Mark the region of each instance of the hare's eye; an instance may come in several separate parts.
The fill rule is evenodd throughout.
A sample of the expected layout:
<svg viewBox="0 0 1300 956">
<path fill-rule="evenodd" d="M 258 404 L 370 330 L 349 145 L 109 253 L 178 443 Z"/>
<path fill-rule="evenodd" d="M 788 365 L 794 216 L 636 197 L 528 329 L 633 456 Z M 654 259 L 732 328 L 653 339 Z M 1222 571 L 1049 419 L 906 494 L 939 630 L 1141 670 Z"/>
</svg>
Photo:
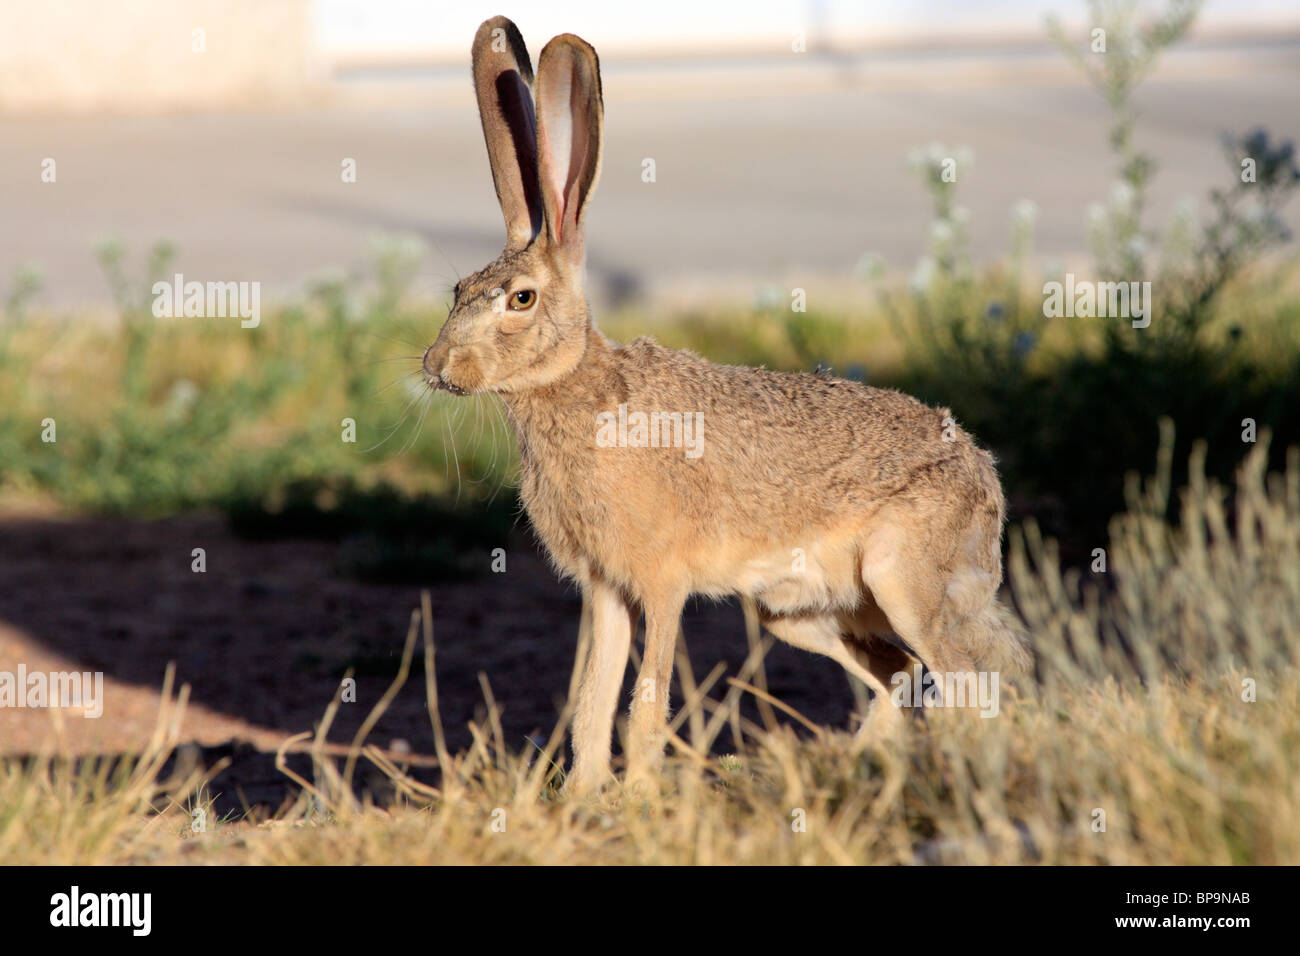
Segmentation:
<svg viewBox="0 0 1300 956">
<path fill-rule="evenodd" d="M 523 311 L 532 307 L 536 301 L 537 295 L 533 290 L 521 290 L 516 292 L 510 297 L 509 304 L 510 309 L 517 311 Z"/>
</svg>

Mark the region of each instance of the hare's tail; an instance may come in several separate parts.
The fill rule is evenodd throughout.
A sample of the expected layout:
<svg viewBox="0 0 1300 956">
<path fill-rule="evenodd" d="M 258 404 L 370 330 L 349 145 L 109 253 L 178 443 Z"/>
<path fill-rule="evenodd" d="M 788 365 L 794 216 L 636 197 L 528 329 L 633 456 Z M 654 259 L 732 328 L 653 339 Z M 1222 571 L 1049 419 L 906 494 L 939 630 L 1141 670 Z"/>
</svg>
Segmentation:
<svg viewBox="0 0 1300 956">
<path fill-rule="evenodd" d="M 999 600 L 995 589 L 986 587 L 989 582 L 988 575 L 972 573 L 964 580 L 973 584 L 978 579 L 980 588 L 949 587 L 940 617 L 942 638 L 936 648 L 940 662 L 948 661 L 957 669 L 971 668 L 981 671 L 999 672 L 1009 677 L 1026 673 L 1031 669 L 1033 662 L 1026 629 L 1014 612 Z"/>
<path fill-rule="evenodd" d="M 963 595 L 972 601 L 973 606 L 960 607 L 962 601 L 950 602 L 949 611 L 964 619 L 953 629 L 952 638 L 966 649 L 982 670 L 996 670 L 1009 676 L 1030 672 L 1033 666 L 1033 658 L 1026 627 L 1017 615 L 998 598 L 998 586 L 1003 576 L 999 545 L 1005 513 L 1005 504 L 992 457 L 987 452 L 977 455 L 977 464 L 982 476 L 982 489 L 987 497 L 984 515 L 975 524 L 971 553 L 985 557 L 977 562 L 985 575 L 977 575 L 986 585 L 965 590 Z"/>
<path fill-rule="evenodd" d="M 1008 676 L 1023 675 L 1031 670 L 1033 662 L 1026 628 L 1014 612 L 995 597 L 979 616 L 975 626 L 982 635 L 976 657 L 983 669 L 996 670 Z"/>
<path fill-rule="evenodd" d="M 1035 666 L 1027 629 L 1016 613 L 998 599 L 998 585 L 1001 579 L 1001 564 L 994 553 L 983 566 L 969 567 L 948 579 L 940 612 L 941 642 L 960 661 L 983 671 L 997 671 L 1008 676 L 1025 674 Z M 997 546 L 991 528 L 977 528 L 976 535 L 983 544 L 981 549 L 990 551 Z"/>
</svg>

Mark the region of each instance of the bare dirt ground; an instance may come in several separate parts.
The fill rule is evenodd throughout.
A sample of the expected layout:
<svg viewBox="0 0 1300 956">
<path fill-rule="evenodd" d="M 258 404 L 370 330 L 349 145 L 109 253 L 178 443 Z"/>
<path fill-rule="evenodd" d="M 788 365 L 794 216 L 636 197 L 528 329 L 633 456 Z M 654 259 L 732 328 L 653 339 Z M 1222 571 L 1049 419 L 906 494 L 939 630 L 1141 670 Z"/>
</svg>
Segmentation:
<svg viewBox="0 0 1300 956">
<path fill-rule="evenodd" d="M 339 570 L 339 543 L 296 540 L 250 541 L 233 536 L 220 516 L 194 515 L 149 521 L 111 518 L 7 518 L 0 521 L 0 671 L 103 671 L 105 709 L 97 720 L 54 709 L 0 709 L 0 755 L 31 755 L 53 742 L 76 754 L 118 754 L 141 747 L 154 728 L 166 664 L 175 661 L 178 682 L 188 682 L 192 693 L 181 733 L 188 754 L 209 767 L 224 756 L 233 762 L 211 785 L 221 812 L 252 806 L 273 810 L 293 791 L 293 784 L 273 767 L 273 751 L 289 735 L 314 729 L 348 667 L 357 673 L 357 703 L 342 705 L 329 740 L 346 745 L 397 673 L 412 610 L 419 605 L 420 586 L 368 584 Z M 582 606 L 576 590 L 558 581 L 523 530 L 512 539 L 505 573 L 486 572 L 467 581 L 431 584 L 440 708 L 453 752 L 472 743 L 467 723 L 487 714 L 479 676 L 484 674 L 500 707 L 506 745 L 516 750 L 527 746 L 526 736 L 549 736 L 568 688 Z M 848 682 L 836 664 L 778 645 L 766 658 L 769 691 L 817 723 L 848 727 L 854 704 Z M 689 607 L 683 623 L 695 675 L 700 680 L 721 660 L 734 676 L 749 652 L 739 605 L 698 602 Z M 370 742 L 399 751 L 409 747 L 414 765 L 429 764 L 433 748 L 419 651 L 409 679 L 370 736 Z M 206 549 L 207 572 L 191 571 L 191 550 Z M 292 765 L 305 771 L 305 756 Z"/>
</svg>

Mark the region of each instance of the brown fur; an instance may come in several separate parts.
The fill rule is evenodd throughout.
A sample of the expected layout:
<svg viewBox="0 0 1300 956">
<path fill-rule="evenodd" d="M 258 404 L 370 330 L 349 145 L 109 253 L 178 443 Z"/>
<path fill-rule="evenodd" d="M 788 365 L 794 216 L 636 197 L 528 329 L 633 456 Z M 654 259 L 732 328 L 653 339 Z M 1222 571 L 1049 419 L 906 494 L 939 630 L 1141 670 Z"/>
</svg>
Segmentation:
<svg viewBox="0 0 1300 956">
<path fill-rule="evenodd" d="M 661 752 L 680 611 L 688 595 L 749 595 L 758 602 L 766 626 L 781 639 L 835 658 L 882 697 L 907 648 L 930 668 L 943 672 L 1025 666 L 1029 657 L 1015 619 L 995 601 L 1002 574 L 1000 546 L 1004 501 L 992 460 L 949 416 L 902 394 L 835 378 L 717 365 L 688 352 L 668 350 L 645 338 L 618 346 L 595 329 L 582 291 L 583 214 L 599 173 L 602 113 L 597 56 L 584 41 L 566 34 L 549 42 L 538 63 L 537 170 L 519 169 L 533 118 L 512 122 L 503 110 L 484 117 L 484 130 L 510 239 L 501 258 L 459 284 L 449 318 L 423 361 L 429 384 L 461 393 L 496 393 L 505 404 L 520 444 L 524 506 L 559 571 L 579 583 L 593 610 L 594 644 L 585 666 L 575 721 L 573 786 L 583 790 L 606 780 L 614 711 L 636 621 L 646 616 L 646 649 L 632 708 L 628 767 L 633 774 L 651 768 Z M 616 413 L 621 404 L 629 411 L 701 414 L 704 429 L 698 458 L 677 447 L 603 447 L 598 441 L 598 415 Z M 510 21 L 495 17 L 480 28 L 473 52 L 481 109 L 499 109 L 484 89 L 506 89 L 531 74 L 522 41 Z M 873 705 L 869 728 L 890 722 L 894 709 L 887 699 Z M 516 312 L 506 305 L 520 289 L 536 292 L 533 307 Z M 539 182 L 544 224 L 538 226 L 525 198 Z M 494 29 L 516 38 L 502 51 L 489 50 Z M 537 177 L 522 186 L 511 176 Z"/>
</svg>

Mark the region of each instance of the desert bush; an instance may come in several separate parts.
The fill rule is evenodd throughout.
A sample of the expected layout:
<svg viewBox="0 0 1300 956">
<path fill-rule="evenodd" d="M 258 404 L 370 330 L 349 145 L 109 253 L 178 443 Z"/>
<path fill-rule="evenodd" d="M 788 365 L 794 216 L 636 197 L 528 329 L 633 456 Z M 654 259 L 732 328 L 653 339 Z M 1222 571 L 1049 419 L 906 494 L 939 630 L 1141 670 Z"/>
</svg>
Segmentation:
<svg viewBox="0 0 1300 956">
<path fill-rule="evenodd" d="M 1274 300 L 1273 316 L 1263 317 L 1247 303 L 1261 300 L 1248 287 L 1276 282 L 1279 266 L 1263 264 L 1291 239 L 1279 213 L 1300 185 L 1292 144 L 1274 142 L 1264 130 L 1222 138 L 1229 171 L 1208 191 L 1211 216 L 1202 226 L 1185 203 L 1166 229 L 1153 229 L 1142 221 L 1156 160 L 1138 149 L 1133 94 L 1162 51 L 1181 39 L 1193 21 L 1200 4 L 1178 0 L 1145 22 L 1134 0 L 1089 3 L 1089 23 L 1104 31 L 1105 51 L 1081 52 L 1056 20 L 1050 32 L 1071 58 L 1094 82 L 1113 112 L 1109 141 L 1116 163 L 1117 182 L 1111 201 L 1088 211 L 1097 280 L 1151 281 L 1150 325 L 1138 328 L 1127 318 L 1046 318 L 1046 285 L 1040 293 L 1027 267 L 1032 211 L 1018 208 L 1010 264 L 979 279 L 961 251 L 962 219 L 954 198 L 957 178 L 940 176 L 938 164 L 959 151 L 934 146 L 916 166 L 933 203 L 932 245 L 904 295 L 887 289 L 882 300 L 905 350 L 905 369 L 891 383 L 952 408 L 960 421 L 998 454 L 1015 517 L 1035 517 L 1046 532 L 1060 539 L 1072 558 L 1101 540 L 1108 517 L 1122 505 L 1125 476 L 1143 466 L 1157 440 L 1159 419 L 1171 418 L 1180 437 L 1207 441 L 1206 469 L 1219 480 L 1228 477 L 1264 427 L 1274 434 L 1273 465 L 1280 466 L 1287 447 L 1300 441 L 1300 367 L 1295 340 L 1296 297 L 1292 289 Z M 1147 251 L 1159 245 L 1165 250 L 1158 269 Z"/>
<path fill-rule="evenodd" d="M 269 501 L 294 484 L 351 482 L 361 488 L 387 483 L 411 494 L 442 495 L 450 504 L 487 501 L 510 481 L 511 438 L 500 410 L 483 399 L 462 403 L 430 394 L 417 373 L 422 342 L 431 338 L 439 324 L 432 307 L 399 304 L 404 265 L 390 263 L 376 293 L 353 311 L 336 309 L 327 295 L 271 309 L 258 327 L 245 329 L 222 319 L 159 319 L 152 315 L 139 284 L 129 280 L 121 247 L 107 243 L 100 252 L 121 314 L 114 323 L 70 322 L 49 315 L 0 328 L 0 382 L 8 399 L 0 409 L 0 488 L 11 498 L 47 496 L 74 510 L 154 514 L 199 507 L 246 508 L 256 500 Z M 173 253 L 161 243 L 147 272 L 151 278 Z M 55 442 L 43 441 L 45 419 L 55 421 Z M 346 418 L 354 421 L 355 441 L 345 441 Z"/>
</svg>

